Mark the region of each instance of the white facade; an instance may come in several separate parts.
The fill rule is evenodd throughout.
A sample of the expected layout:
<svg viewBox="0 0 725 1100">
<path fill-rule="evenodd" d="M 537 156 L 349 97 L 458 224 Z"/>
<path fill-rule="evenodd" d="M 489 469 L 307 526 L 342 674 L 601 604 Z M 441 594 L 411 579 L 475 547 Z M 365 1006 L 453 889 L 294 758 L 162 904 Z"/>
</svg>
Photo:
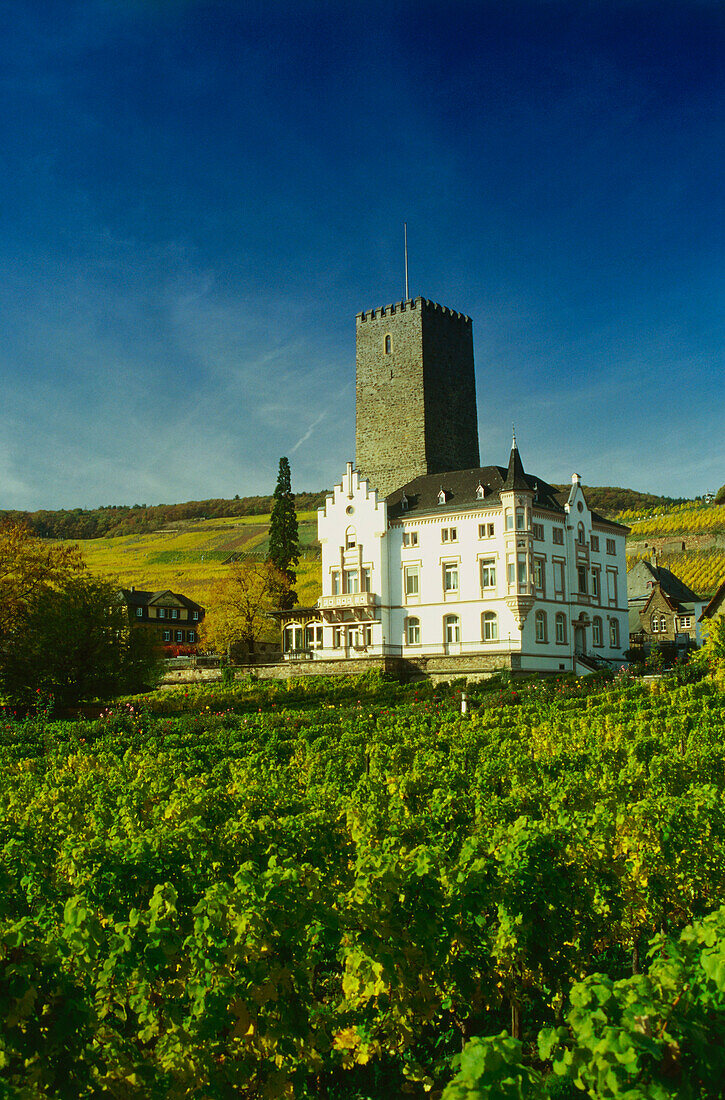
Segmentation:
<svg viewBox="0 0 725 1100">
<path fill-rule="evenodd" d="M 287 621 L 284 638 L 288 654 L 329 660 L 387 656 L 407 658 L 475 656 L 492 668 L 502 664 L 525 669 L 555 672 L 575 668 L 575 653 L 611 661 L 622 660 L 628 641 L 625 528 L 591 515 L 577 474 L 573 476 L 568 499 L 558 504 L 550 492 L 538 494 L 536 481 L 524 474 L 514 447 L 507 481 L 500 477 L 497 489 L 474 481 L 477 471 L 464 471 L 455 476 L 472 475 L 471 488 L 455 495 L 458 504 L 442 489 L 431 505 L 412 501 L 409 512 L 405 489 L 383 501 L 351 465 L 318 514 L 318 534 L 322 549 L 322 595 L 318 602 L 318 621 Z M 514 456 L 522 477 L 512 475 Z"/>
</svg>

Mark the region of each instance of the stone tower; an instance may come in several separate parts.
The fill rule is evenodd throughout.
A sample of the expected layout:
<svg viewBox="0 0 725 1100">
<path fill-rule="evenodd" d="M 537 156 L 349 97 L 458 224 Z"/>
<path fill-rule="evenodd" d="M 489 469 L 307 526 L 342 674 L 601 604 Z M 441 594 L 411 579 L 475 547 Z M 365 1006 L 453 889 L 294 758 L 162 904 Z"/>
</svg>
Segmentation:
<svg viewBox="0 0 725 1100">
<path fill-rule="evenodd" d="M 479 467 L 479 451 L 471 318 L 423 298 L 418 297 L 356 315 L 356 468 L 383 497 L 419 475 Z"/>
</svg>

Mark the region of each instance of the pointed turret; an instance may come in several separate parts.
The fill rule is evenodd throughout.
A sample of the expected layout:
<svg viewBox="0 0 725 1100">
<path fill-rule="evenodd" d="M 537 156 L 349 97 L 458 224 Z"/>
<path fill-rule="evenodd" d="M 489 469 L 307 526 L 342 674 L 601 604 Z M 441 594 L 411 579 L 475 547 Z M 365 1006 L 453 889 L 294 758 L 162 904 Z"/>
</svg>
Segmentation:
<svg viewBox="0 0 725 1100">
<path fill-rule="evenodd" d="M 534 603 L 533 569 L 532 514 L 534 494 L 528 483 L 519 454 L 514 430 L 506 479 L 500 491 L 500 496 L 504 518 L 504 534 L 507 569 L 507 582 L 506 603 L 512 612 L 520 630 Z"/>
<path fill-rule="evenodd" d="M 503 486 L 503 491 L 515 491 L 519 490 L 530 491 L 529 485 L 525 475 L 522 462 L 518 451 L 515 433 L 514 430 L 506 480 Z"/>
</svg>

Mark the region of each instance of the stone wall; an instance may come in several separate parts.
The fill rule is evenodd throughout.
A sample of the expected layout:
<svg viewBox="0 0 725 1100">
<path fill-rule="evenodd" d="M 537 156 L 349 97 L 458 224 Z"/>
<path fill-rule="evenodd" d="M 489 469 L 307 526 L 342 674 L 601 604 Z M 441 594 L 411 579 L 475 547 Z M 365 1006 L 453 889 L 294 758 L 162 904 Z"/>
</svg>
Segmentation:
<svg viewBox="0 0 725 1100">
<path fill-rule="evenodd" d="M 356 467 L 382 497 L 426 471 L 424 400 L 422 364 L 422 315 L 418 299 L 359 315 L 356 320 Z M 391 354 L 385 354 L 385 335 L 391 335 Z"/>
<path fill-rule="evenodd" d="M 519 655 L 488 655 L 482 654 L 421 657 L 410 659 L 395 657 L 375 657 L 331 660 L 285 661 L 272 664 L 258 664 L 235 667 L 235 678 L 239 679 L 249 675 L 262 679 L 286 680 L 315 676 L 360 675 L 373 671 L 388 673 L 404 680 L 429 679 L 436 683 L 465 677 L 470 680 L 483 679 L 502 669 L 517 670 L 520 666 Z M 163 678 L 162 687 L 170 687 L 199 682 L 220 682 L 221 671 L 190 668 L 169 673 Z"/>
<path fill-rule="evenodd" d="M 479 466 L 479 457 L 471 319 L 420 297 L 357 315 L 356 323 L 356 467 L 383 497 L 419 475 Z M 390 336 L 390 353 L 385 352 L 385 336 Z"/>
</svg>

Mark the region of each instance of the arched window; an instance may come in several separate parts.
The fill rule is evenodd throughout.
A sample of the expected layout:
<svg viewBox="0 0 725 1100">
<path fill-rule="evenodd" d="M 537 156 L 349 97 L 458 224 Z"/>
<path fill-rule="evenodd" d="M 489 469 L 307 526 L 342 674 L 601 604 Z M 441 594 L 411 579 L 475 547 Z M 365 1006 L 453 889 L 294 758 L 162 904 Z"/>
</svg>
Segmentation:
<svg viewBox="0 0 725 1100">
<path fill-rule="evenodd" d="M 577 530 L 577 543 L 581 545 L 585 545 L 585 531 L 583 523 L 579 523 Z"/>
<path fill-rule="evenodd" d="M 664 632 L 663 633 L 667 631 L 667 625 L 666 620 L 664 616 L 661 616 L 660 621 L 660 632 Z"/>
<path fill-rule="evenodd" d="M 603 646 L 603 628 L 602 619 L 598 616 L 593 618 L 593 642 L 594 646 Z"/>
<path fill-rule="evenodd" d="M 289 652 L 303 650 L 303 643 L 304 631 L 301 623 L 290 623 L 285 627 L 284 634 L 284 651 Z"/>
<path fill-rule="evenodd" d="M 618 649 L 620 644 L 619 637 L 619 622 L 614 618 L 610 620 L 609 629 L 609 635 L 610 647 L 613 648 Z"/>
<path fill-rule="evenodd" d="M 546 612 L 540 610 L 536 612 L 535 619 L 535 637 L 537 642 L 542 643 L 547 643 L 547 619 Z"/>
<path fill-rule="evenodd" d="M 348 550 L 355 548 L 357 544 L 356 541 L 356 531 L 353 526 L 349 526 L 346 530 L 345 535 L 345 549 Z"/>
<path fill-rule="evenodd" d="M 386 334 L 384 338 L 384 350 L 386 355 L 390 354 L 392 350 L 392 338 L 390 334 Z"/>
<path fill-rule="evenodd" d="M 482 613 L 482 639 L 487 642 L 496 641 L 498 637 L 498 631 L 497 616 L 495 612 L 490 611 Z"/>
<path fill-rule="evenodd" d="M 659 618 L 656 614 L 651 617 L 651 631 L 656 634 L 659 630 Z"/>
<path fill-rule="evenodd" d="M 448 615 L 444 617 L 444 636 L 446 643 L 455 643 L 460 642 L 460 621 L 458 616 L 454 615 Z"/>
<path fill-rule="evenodd" d="M 555 622 L 556 644 L 566 644 L 567 640 L 566 621 L 565 614 L 560 612 L 556 614 Z"/>
<path fill-rule="evenodd" d="M 410 617 L 406 619 L 406 643 L 411 646 L 416 645 L 420 645 L 421 639 L 420 620 L 415 617 Z"/>
</svg>

